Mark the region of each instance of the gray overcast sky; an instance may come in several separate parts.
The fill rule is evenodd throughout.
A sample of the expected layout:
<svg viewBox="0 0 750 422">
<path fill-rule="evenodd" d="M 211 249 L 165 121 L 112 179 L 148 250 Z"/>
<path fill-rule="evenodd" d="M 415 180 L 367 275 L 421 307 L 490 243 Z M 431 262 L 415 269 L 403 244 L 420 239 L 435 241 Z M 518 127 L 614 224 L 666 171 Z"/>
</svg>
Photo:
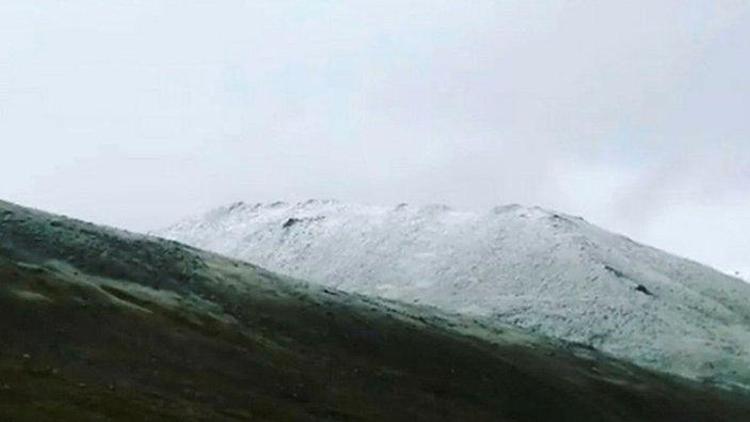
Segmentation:
<svg viewBox="0 0 750 422">
<path fill-rule="evenodd" d="M 548 207 L 575 214 L 648 243 L 725 269 L 750 274 L 750 2 L 746 1 L 402 1 L 353 2 L 349 1 L 51 1 L 0 1 L 0 198 L 142 232 L 235 200 L 260 201 L 330 198 L 367 203 L 438 202 L 469 209 L 515 202 Z"/>
</svg>

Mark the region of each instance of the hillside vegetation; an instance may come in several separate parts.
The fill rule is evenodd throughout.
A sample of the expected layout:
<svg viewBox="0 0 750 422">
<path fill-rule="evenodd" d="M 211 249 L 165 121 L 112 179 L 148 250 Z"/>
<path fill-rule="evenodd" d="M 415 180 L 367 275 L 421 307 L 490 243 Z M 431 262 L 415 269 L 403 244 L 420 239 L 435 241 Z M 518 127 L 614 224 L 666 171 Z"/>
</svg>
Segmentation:
<svg viewBox="0 0 750 422">
<path fill-rule="evenodd" d="M 577 421 L 750 420 L 750 400 L 746 395 L 648 371 L 573 344 L 564 343 L 437 310 L 351 294 L 282 277 L 252 265 L 225 258 L 168 241 L 113 230 L 0 202 L 0 420 L 24 421 L 141 420 L 469 420 L 516 421 L 562 420 Z"/>
</svg>

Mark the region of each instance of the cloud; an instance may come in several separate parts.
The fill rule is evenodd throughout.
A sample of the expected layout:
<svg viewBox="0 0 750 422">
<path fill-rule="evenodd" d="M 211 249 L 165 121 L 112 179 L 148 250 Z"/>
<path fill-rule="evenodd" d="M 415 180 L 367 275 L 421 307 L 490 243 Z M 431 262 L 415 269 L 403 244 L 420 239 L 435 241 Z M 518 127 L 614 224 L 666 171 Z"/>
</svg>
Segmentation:
<svg viewBox="0 0 750 422">
<path fill-rule="evenodd" d="M 742 198 L 750 196 L 750 121 L 746 118 L 750 81 L 750 5 L 742 1 L 701 2 L 474 2 L 470 5 L 447 1 L 383 2 L 355 5 L 344 2 L 183 2 L 83 1 L 72 4 L 53 2 L 0 3 L 0 197 L 142 231 L 238 198 L 263 201 L 328 197 L 364 202 L 441 202 L 471 209 L 512 202 L 537 204 L 585 216 L 601 225 L 726 268 L 744 265 L 738 250 L 748 256 L 750 247 L 728 234 L 748 205 Z M 710 223 L 712 230 L 676 230 L 675 221 L 698 228 L 711 212 L 724 216 Z M 707 242 L 725 246 L 711 249 L 697 246 Z"/>
</svg>

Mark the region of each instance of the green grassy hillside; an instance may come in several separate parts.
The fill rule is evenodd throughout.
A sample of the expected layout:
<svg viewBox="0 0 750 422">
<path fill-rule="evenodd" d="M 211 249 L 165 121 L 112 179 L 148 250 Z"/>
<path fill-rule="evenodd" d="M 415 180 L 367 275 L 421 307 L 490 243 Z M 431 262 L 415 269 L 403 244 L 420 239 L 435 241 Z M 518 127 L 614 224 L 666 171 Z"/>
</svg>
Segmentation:
<svg viewBox="0 0 750 422">
<path fill-rule="evenodd" d="M 573 421 L 750 420 L 750 399 L 740 393 L 724 391 L 639 369 L 589 350 L 529 336 L 509 328 L 490 327 L 479 321 L 317 287 L 277 276 L 261 269 L 166 241 L 138 236 L 34 211 L 0 202 L 0 420 L 22 421 L 143 420 L 413 420 Z"/>
</svg>

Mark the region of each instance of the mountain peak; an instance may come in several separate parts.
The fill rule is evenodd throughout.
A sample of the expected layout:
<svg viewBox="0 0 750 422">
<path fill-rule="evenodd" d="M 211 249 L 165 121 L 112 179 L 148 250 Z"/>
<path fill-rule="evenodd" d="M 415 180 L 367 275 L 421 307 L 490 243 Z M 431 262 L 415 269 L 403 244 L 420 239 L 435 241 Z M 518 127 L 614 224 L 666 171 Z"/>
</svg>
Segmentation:
<svg viewBox="0 0 750 422">
<path fill-rule="evenodd" d="M 207 215 L 200 219 L 184 222 L 164 231 L 160 235 L 259 264 L 275 271 L 354 292 L 431 305 L 453 312 L 488 316 L 554 337 L 585 344 L 640 363 L 694 378 L 732 378 L 735 371 L 750 385 L 750 285 L 699 264 L 642 245 L 592 225 L 581 218 L 541 208 L 514 204 L 495 207 L 483 212 L 453 210 L 445 205 L 408 206 L 375 206 L 316 200 L 282 207 L 262 207 L 236 215 Z M 681 346 L 687 337 L 696 346 L 687 350 Z"/>
<path fill-rule="evenodd" d="M 54 407 L 56 419 L 77 420 L 93 418 L 139 420 L 150 418 L 217 420 L 260 417 L 270 420 L 303 420 L 336 417 L 365 420 L 438 419 L 463 420 L 601 420 L 613 415 L 626 420 L 747 420 L 750 408 L 747 396 L 641 369 L 583 345 L 558 341 L 511 327 L 494 315 L 464 315 L 360 295 L 290 279 L 257 267 L 161 239 L 124 232 L 0 202 L 0 329 L 4 344 L 0 355 L 1 397 L 20 397 L 24 400 L 6 400 L 0 408 L 1 420 L 44 419 Z M 333 236 L 331 247 L 343 240 L 333 229 L 359 237 L 368 225 L 362 221 L 384 217 L 375 213 L 353 215 L 350 225 L 341 223 L 349 208 L 338 209 L 339 214 L 295 218 L 296 206 L 279 209 L 258 205 L 237 204 L 226 207 L 235 213 L 213 213 L 214 222 L 193 228 L 213 233 L 243 216 L 251 228 L 268 228 L 254 242 L 286 243 L 316 249 L 310 257 L 328 260 L 321 266 L 337 268 L 359 253 L 356 248 L 326 253 L 321 244 L 304 245 L 306 232 Z M 410 239 L 423 241 L 433 236 L 414 237 L 416 232 L 441 233 L 444 224 L 466 215 L 416 213 L 384 219 Z M 407 246 L 397 252 L 408 259 L 430 259 L 448 245 L 419 244 L 418 253 Z M 367 244 L 366 258 L 387 255 L 383 238 Z M 635 277 L 631 270 L 612 266 L 607 270 L 619 278 Z M 653 302 L 648 289 L 637 287 L 633 291 Z M 397 258 L 387 257 L 394 268 L 404 265 Z M 284 227 L 277 224 L 285 218 L 294 222 Z M 164 408 L 163 402 L 184 404 Z M 426 293 L 425 304 L 435 299 Z M 726 361 L 712 361 L 720 368 Z M 433 405 L 438 393 L 441 405 Z"/>
</svg>

